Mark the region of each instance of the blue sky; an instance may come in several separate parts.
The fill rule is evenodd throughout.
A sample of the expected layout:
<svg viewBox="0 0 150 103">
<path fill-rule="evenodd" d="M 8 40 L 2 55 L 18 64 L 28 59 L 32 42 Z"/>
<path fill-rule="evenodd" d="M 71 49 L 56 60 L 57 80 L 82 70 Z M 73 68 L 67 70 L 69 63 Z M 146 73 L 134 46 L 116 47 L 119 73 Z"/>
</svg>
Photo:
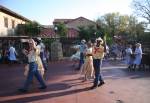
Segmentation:
<svg viewBox="0 0 150 103">
<path fill-rule="evenodd" d="M 28 19 L 37 21 L 41 24 L 46 25 L 51 25 L 54 19 L 56 18 L 60 19 L 62 18 L 73 19 L 82 16 L 86 18 L 91 20 L 95 20 L 99 17 L 107 13 L 115 12 L 119 12 L 121 14 L 126 14 L 131 15 L 132 13 L 131 4 L 132 0 L 0 0 L 0 4 L 6 7 L 15 12 L 20 14 Z"/>
</svg>

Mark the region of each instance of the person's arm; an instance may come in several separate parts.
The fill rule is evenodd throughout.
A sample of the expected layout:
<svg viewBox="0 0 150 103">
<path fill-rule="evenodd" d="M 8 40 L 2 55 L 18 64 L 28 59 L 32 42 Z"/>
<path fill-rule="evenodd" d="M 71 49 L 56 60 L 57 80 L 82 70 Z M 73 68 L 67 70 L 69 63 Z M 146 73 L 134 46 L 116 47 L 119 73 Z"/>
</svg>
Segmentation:
<svg viewBox="0 0 150 103">
<path fill-rule="evenodd" d="M 17 57 L 18 53 L 16 51 L 15 47 L 14 49 L 15 54 Z"/>
<path fill-rule="evenodd" d="M 36 52 L 37 49 L 36 42 L 32 39 L 29 40 L 33 43 L 33 48 Z"/>
<path fill-rule="evenodd" d="M 25 49 L 23 49 L 22 52 L 25 56 L 28 56 L 29 52 Z"/>
</svg>

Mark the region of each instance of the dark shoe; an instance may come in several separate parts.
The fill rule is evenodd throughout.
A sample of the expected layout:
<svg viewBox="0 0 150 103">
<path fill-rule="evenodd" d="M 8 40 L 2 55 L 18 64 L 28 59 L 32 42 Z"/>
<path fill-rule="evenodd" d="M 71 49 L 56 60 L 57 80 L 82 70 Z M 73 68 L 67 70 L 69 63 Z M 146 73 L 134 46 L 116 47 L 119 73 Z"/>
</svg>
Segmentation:
<svg viewBox="0 0 150 103">
<path fill-rule="evenodd" d="M 101 86 L 106 83 L 104 82 L 100 82 L 98 85 L 99 88 Z"/>
<path fill-rule="evenodd" d="M 96 89 L 97 87 L 98 86 L 94 85 L 89 89 Z"/>
<path fill-rule="evenodd" d="M 79 66 L 78 68 L 75 68 L 75 70 L 79 71 L 80 70 Z"/>
<path fill-rule="evenodd" d="M 39 87 L 39 89 L 46 89 L 48 87 L 46 86 L 41 86 L 43 87 Z"/>
<path fill-rule="evenodd" d="M 17 90 L 23 93 L 27 92 L 27 90 L 22 88 L 21 88 Z"/>
<path fill-rule="evenodd" d="M 128 69 L 131 69 L 131 66 L 128 66 Z"/>
</svg>

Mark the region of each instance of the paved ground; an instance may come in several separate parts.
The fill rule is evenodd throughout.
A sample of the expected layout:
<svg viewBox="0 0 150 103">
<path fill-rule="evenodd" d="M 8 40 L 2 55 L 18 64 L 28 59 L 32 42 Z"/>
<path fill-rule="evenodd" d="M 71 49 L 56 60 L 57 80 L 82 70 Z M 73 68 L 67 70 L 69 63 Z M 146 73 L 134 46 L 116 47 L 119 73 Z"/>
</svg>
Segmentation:
<svg viewBox="0 0 150 103">
<path fill-rule="evenodd" d="M 48 86 L 49 87 L 45 90 L 41 91 L 37 89 L 39 85 L 32 85 L 29 92 L 27 93 L 20 93 L 16 90 L 19 88 L 23 85 L 25 78 L 23 75 L 24 68 L 23 70 L 24 65 L 21 64 L 17 65 L 0 65 L 0 103 L 150 103 L 150 72 L 144 71 L 129 71 L 125 68 L 126 67 L 118 62 L 111 61 L 105 61 L 103 65 L 102 73 L 106 84 L 96 89 L 92 90 L 88 89 L 92 86 L 92 80 L 86 82 L 82 82 L 82 79 L 78 72 L 74 71 L 72 67 L 70 62 L 60 62 L 50 63 L 48 72 L 46 74 L 46 82 Z"/>
</svg>

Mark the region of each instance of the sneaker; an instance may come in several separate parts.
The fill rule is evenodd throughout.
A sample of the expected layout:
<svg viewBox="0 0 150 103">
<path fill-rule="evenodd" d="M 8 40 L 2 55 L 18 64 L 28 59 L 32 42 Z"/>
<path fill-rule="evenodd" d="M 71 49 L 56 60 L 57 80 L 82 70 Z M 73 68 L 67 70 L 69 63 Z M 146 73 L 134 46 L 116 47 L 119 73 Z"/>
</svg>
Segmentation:
<svg viewBox="0 0 150 103">
<path fill-rule="evenodd" d="M 98 85 L 99 88 L 101 86 L 106 83 L 104 82 L 100 82 Z"/>
<path fill-rule="evenodd" d="M 23 93 L 27 92 L 27 90 L 22 88 L 21 88 L 17 90 Z"/>
<path fill-rule="evenodd" d="M 39 89 L 46 89 L 48 87 L 46 86 L 41 86 L 43 87 L 39 87 Z"/>
<path fill-rule="evenodd" d="M 77 71 L 81 70 L 80 69 L 79 67 L 74 69 Z"/>
</svg>

